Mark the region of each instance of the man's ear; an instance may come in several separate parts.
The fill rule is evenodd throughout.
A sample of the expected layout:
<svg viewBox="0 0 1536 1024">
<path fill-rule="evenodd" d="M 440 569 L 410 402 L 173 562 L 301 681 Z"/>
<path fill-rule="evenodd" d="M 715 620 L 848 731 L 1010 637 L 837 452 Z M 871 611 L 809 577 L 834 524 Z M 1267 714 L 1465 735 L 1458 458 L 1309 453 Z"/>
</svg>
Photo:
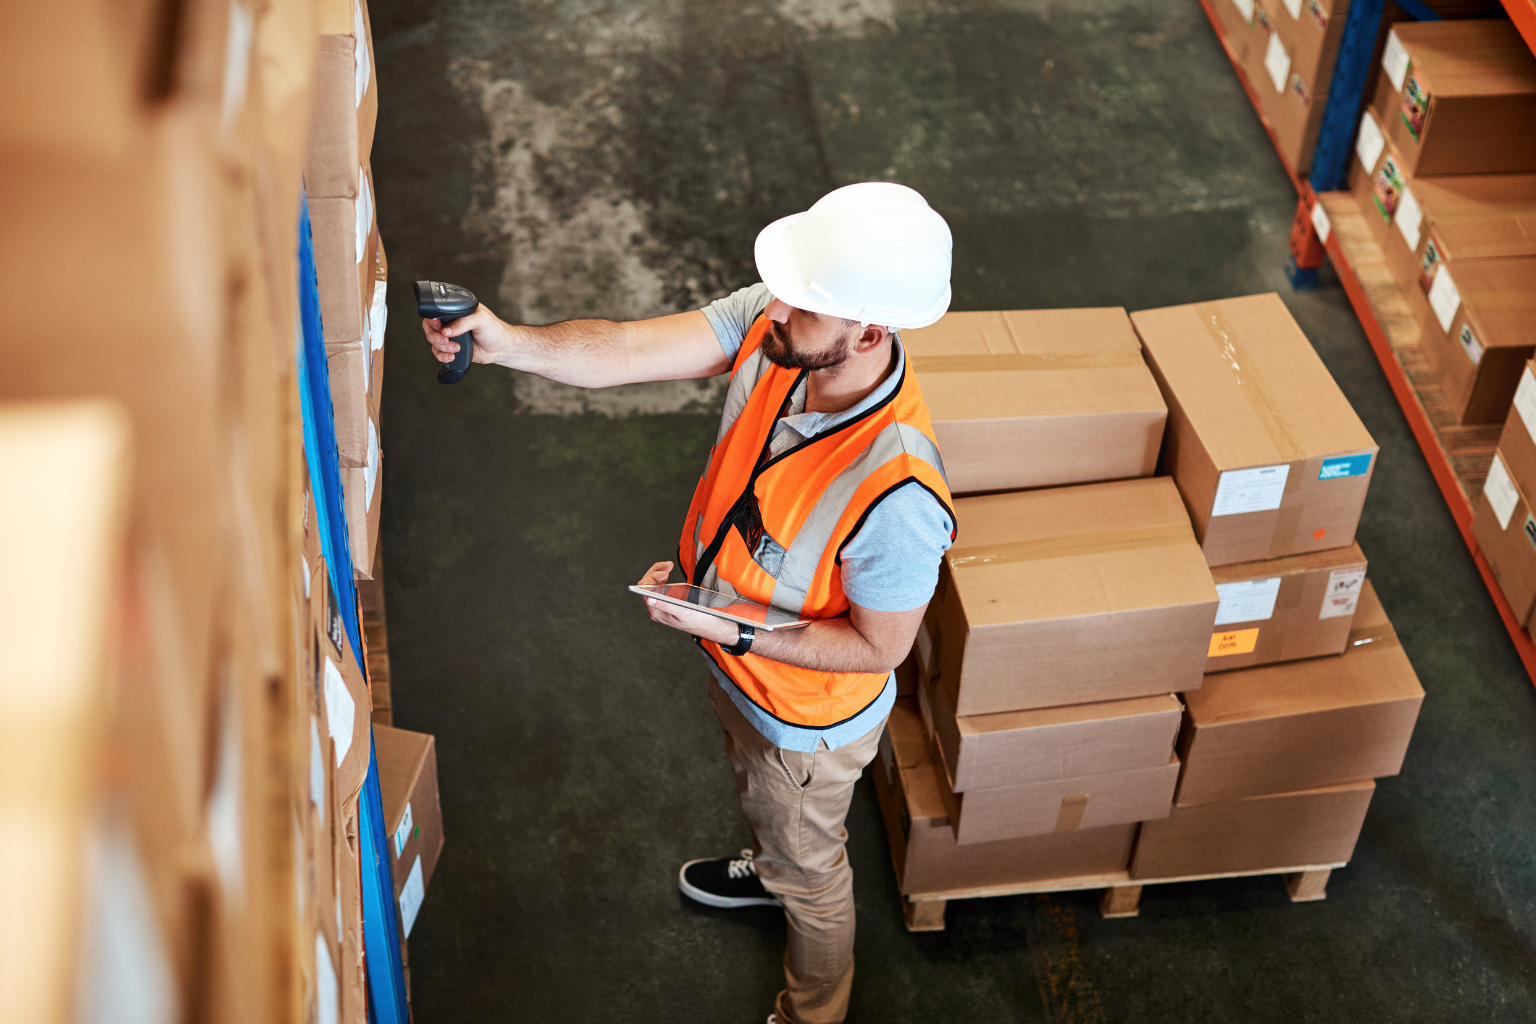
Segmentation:
<svg viewBox="0 0 1536 1024">
<path fill-rule="evenodd" d="M 856 339 L 854 345 L 855 349 L 859 351 L 868 351 L 882 344 L 891 334 L 888 328 L 884 326 L 871 324 L 863 328 L 861 332 Z"/>
</svg>

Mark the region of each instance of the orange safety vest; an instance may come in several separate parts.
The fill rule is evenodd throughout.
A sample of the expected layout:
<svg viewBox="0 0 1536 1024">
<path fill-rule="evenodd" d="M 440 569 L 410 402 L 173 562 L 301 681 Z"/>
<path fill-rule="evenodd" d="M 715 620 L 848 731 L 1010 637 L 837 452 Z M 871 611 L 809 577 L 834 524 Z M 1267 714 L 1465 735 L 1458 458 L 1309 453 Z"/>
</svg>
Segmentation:
<svg viewBox="0 0 1536 1024">
<path fill-rule="evenodd" d="M 915 480 L 936 496 L 954 521 L 952 502 L 925 400 L 908 361 L 890 399 L 769 459 L 764 456 L 784 402 L 807 372 L 777 367 L 760 351 L 770 320 L 761 314 L 749 331 L 734 362 L 719 433 L 706 472 L 696 488 L 679 544 L 679 565 L 691 583 L 768 604 L 817 620 L 849 614 L 850 604 L 841 586 L 840 553 L 876 505 L 896 488 Z M 724 653 L 716 643 L 700 640 L 700 646 L 752 702 L 781 721 L 800 727 L 828 728 L 854 717 L 879 698 L 888 674 L 827 672 L 791 666 L 750 652 L 738 658 Z"/>
</svg>

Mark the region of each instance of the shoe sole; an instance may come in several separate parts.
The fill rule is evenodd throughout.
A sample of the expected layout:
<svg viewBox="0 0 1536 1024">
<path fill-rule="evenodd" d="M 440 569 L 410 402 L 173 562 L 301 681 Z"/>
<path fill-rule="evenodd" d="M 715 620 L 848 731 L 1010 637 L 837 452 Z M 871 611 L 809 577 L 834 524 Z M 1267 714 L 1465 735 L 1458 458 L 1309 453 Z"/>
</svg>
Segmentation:
<svg viewBox="0 0 1536 1024">
<path fill-rule="evenodd" d="M 737 909 L 758 906 L 782 907 L 782 903 L 776 898 L 723 897 L 698 888 L 687 881 L 685 874 L 688 868 L 696 864 L 705 862 L 713 858 L 701 858 L 685 863 L 680 869 L 678 878 L 680 891 L 689 898 L 704 905 L 725 909 Z"/>
</svg>

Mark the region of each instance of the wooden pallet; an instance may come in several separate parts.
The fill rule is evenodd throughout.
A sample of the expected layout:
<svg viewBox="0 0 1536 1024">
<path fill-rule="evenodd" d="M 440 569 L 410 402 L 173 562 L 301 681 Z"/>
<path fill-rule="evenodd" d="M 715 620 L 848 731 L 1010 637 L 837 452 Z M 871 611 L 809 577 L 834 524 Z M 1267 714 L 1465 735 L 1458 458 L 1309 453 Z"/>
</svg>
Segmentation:
<svg viewBox="0 0 1536 1024">
<path fill-rule="evenodd" d="M 1104 918 L 1138 917 L 1140 897 L 1144 886 L 1232 878 L 1276 875 L 1284 877 L 1291 902 L 1307 902 L 1325 899 L 1327 882 L 1333 870 L 1345 866 L 1341 863 L 1149 879 L 1133 879 L 1128 871 L 1047 880 L 1016 885 L 951 890 L 902 896 L 906 928 L 912 932 L 945 930 L 945 908 L 950 900 L 1100 889 L 1100 911 Z"/>
</svg>

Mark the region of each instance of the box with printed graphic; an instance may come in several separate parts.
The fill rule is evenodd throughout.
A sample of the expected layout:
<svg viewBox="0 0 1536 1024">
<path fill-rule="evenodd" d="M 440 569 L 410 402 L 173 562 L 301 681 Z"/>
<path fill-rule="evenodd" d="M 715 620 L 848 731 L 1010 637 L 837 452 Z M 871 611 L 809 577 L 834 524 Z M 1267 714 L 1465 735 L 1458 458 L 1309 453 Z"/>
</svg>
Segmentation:
<svg viewBox="0 0 1536 1024">
<path fill-rule="evenodd" d="M 898 700 L 887 723 L 875 762 L 871 766 L 900 891 L 910 895 L 989 887 L 999 887 L 1126 871 L 1139 826 L 1133 823 L 962 845 L 956 840 L 942 792 L 945 782 L 933 760 L 913 700 Z"/>
<path fill-rule="evenodd" d="M 1455 268 L 1439 266 L 1427 296 L 1430 315 L 1421 321 L 1421 348 L 1437 371 L 1446 399 L 1460 424 L 1504 422 L 1524 367 L 1536 350 L 1536 257 L 1464 262 Z"/>
<path fill-rule="evenodd" d="M 1362 113 L 1348 175 L 1349 188 L 1362 215 L 1362 219 L 1375 242 L 1385 249 L 1388 244 L 1392 221 L 1402 192 L 1411 177 L 1405 172 L 1401 155 L 1383 133 L 1377 115 L 1370 109 Z"/>
<path fill-rule="evenodd" d="M 1399 772 L 1425 694 L 1368 579 L 1361 595 L 1345 653 L 1338 656 L 1272 664 L 1208 675 L 1199 691 L 1184 694 L 1187 712 L 1179 749 L 1184 766 L 1175 802 L 1182 806 L 1332 785 L 1393 775 Z"/>
<path fill-rule="evenodd" d="M 1141 716 L 1142 732 L 1157 731 L 1164 742 L 1149 764 L 1138 762 L 1139 743 L 1127 750 L 1108 741 L 1126 716 L 1111 716 L 1111 730 L 1066 730 L 1077 733 L 1077 744 L 1052 731 L 1045 721 L 1075 715 L 1079 724 L 1085 719 L 1082 709 L 1063 709 L 1018 713 L 1044 720 L 1034 729 L 1013 730 L 1034 733 L 1041 746 L 1056 746 L 1059 766 L 1069 773 L 989 786 L 969 784 L 963 792 L 956 791 L 955 775 L 937 732 L 931 689 L 919 690 L 919 705 L 930 744 L 930 755 L 942 777 L 941 793 L 957 842 L 963 845 L 1126 824 L 1166 817 L 1171 806 L 1180 768 L 1173 746 L 1177 720 L 1176 716 Z M 1033 749 L 1027 759 L 1044 775 L 1050 774 L 1043 751 Z M 1177 699 L 1169 696 L 1166 701 L 1178 709 Z M 1099 754 L 1092 762 L 1082 759 L 1087 754 Z M 1065 716 L 1050 716 L 1051 711 L 1068 712 Z M 1122 705 L 1135 702 L 1107 702 Z"/>
<path fill-rule="evenodd" d="M 444 835 L 439 798 L 435 741 L 431 735 L 375 724 L 373 730 L 387 839 L 390 852 L 395 891 L 405 936 L 409 935 L 444 844 Z"/>
<path fill-rule="evenodd" d="M 910 363 L 921 383 L 952 492 L 959 494 L 1023 489 L 1146 476 L 1154 472 L 1167 410 L 1142 357 L 1138 341 L 1123 308 L 950 312 L 932 326 L 900 334 Z"/>
<path fill-rule="evenodd" d="M 1472 529 L 1479 549 L 1484 555 L 1517 622 L 1529 626 L 1536 608 L 1536 521 L 1527 497 L 1531 485 L 1511 477 L 1502 449 L 1494 455 L 1482 492 L 1475 502 Z M 1518 413 L 1512 413 L 1511 423 L 1520 418 Z M 1523 432 L 1525 428 L 1522 422 L 1517 429 Z"/>
<path fill-rule="evenodd" d="M 1211 570 L 1220 601 L 1206 665 L 1207 673 L 1344 652 L 1368 565 L 1357 544 L 1344 548 L 1255 563 L 1234 564 Z"/>
<path fill-rule="evenodd" d="M 1513 405 L 1498 442 L 1497 451 L 1508 473 L 1521 488 L 1536 487 L 1536 361 L 1531 361 L 1523 368 L 1513 401 Z"/>
<path fill-rule="evenodd" d="M 1278 296 L 1272 293 L 1133 313 L 1132 319 L 1171 411 L 1161 466 L 1177 482 L 1209 565 L 1222 566 L 1350 546 L 1374 466 L 1376 444 Z"/>
<path fill-rule="evenodd" d="M 1536 59 L 1514 25 L 1505 19 L 1399 22 L 1389 32 L 1381 61 L 1381 72 L 1371 105 L 1383 131 L 1401 152 L 1405 172 L 1414 176 L 1536 171 L 1536 134 L 1527 129 L 1536 119 Z"/>
<path fill-rule="evenodd" d="M 1334 786 L 1209 803 L 1191 807 L 1175 806 L 1168 817 L 1142 825 L 1129 872 L 1136 879 L 1172 878 L 1340 864 L 1351 858 L 1375 788 L 1374 781 L 1366 780 Z"/>
<path fill-rule="evenodd" d="M 1317 65 L 1325 59 L 1322 47 L 1331 35 L 1326 28 L 1317 31 L 1313 17 L 1297 3 L 1293 17 L 1289 0 L 1260 1 L 1256 6 L 1255 20 L 1262 31 L 1262 42 L 1256 40 L 1248 47 L 1242 64 L 1272 135 L 1287 165 L 1297 174 L 1306 174 L 1320 129 L 1330 83 L 1328 78 L 1315 78 Z M 1326 24 L 1331 20 L 1321 6 L 1317 7 Z M 1338 44 L 1336 33 L 1330 41 L 1335 52 Z M 1331 67 L 1331 55 L 1326 58 Z"/>
<path fill-rule="evenodd" d="M 1427 294 L 1441 265 L 1455 269 L 1483 261 L 1536 256 L 1536 174 L 1492 174 L 1416 178 L 1401 190 L 1396 216 L 1383 249 L 1393 276 L 1402 290 Z"/>
<path fill-rule="evenodd" d="M 972 715 L 1164 694 L 1199 686 L 1218 598 L 1175 485 L 1165 477 L 957 499 L 956 513 L 963 526 L 962 541 L 945 555 L 930 615 L 931 661 L 957 715 Z"/>
</svg>

